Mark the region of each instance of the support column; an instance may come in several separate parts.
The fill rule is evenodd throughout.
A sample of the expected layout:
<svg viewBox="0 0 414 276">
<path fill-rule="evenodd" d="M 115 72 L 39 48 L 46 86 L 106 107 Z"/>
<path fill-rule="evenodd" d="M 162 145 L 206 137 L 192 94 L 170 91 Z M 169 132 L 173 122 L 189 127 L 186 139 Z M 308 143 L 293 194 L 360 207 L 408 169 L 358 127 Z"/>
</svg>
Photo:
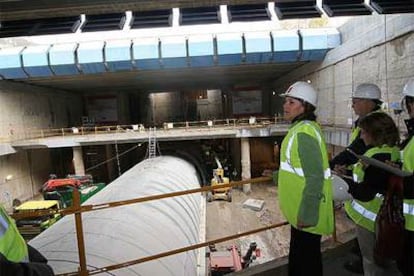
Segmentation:
<svg viewBox="0 0 414 276">
<path fill-rule="evenodd" d="M 114 162 L 107 162 L 106 164 L 108 175 L 109 182 L 111 182 L 117 177 L 115 176 L 114 175 Z M 112 146 L 111 144 L 107 144 L 109 145 L 105 145 L 105 148 L 106 160 L 110 160 L 112 157 L 113 159 Z"/>
<path fill-rule="evenodd" d="M 250 154 L 250 150 L 249 139 L 247 138 L 241 138 L 241 176 L 242 180 L 250 179 L 251 177 L 251 167 Z M 243 185 L 243 192 L 246 193 L 250 193 L 251 191 L 251 184 L 249 183 Z"/>
<path fill-rule="evenodd" d="M 85 169 L 84 165 L 83 156 L 82 147 L 78 146 L 79 147 L 73 147 L 73 159 L 72 161 L 74 166 L 74 170 L 76 175 L 85 175 Z"/>
</svg>

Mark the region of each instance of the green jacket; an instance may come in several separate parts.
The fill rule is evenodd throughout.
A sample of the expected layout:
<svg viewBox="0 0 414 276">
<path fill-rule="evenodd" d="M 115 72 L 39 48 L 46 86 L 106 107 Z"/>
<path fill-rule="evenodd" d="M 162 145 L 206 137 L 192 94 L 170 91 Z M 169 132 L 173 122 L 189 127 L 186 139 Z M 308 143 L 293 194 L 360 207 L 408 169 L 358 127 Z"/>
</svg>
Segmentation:
<svg viewBox="0 0 414 276">
<path fill-rule="evenodd" d="M 292 125 L 282 143 L 281 148 L 281 161 L 278 176 L 278 190 L 280 207 L 282 212 L 288 221 L 293 227 L 297 228 L 298 221 L 311 226 L 301 229 L 304 231 L 316 234 L 331 234 L 333 231 L 333 226 L 334 222 L 333 217 L 332 190 L 330 172 L 328 161 L 328 155 L 324 139 L 319 125 L 313 121 L 299 121 Z"/>
</svg>

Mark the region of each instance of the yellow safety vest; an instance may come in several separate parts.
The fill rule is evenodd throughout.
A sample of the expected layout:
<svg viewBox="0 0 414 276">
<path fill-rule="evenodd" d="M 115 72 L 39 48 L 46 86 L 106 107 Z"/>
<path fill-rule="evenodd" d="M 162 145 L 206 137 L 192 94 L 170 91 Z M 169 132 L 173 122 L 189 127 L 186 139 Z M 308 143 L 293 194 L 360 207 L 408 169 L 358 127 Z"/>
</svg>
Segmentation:
<svg viewBox="0 0 414 276">
<path fill-rule="evenodd" d="M 305 179 L 298 153 L 298 148 L 297 133 L 305 133 L 317 140 L 319 144 L 323 162 L 324 178 L 322 193 L 319 205 L 319 218 L 317 225 L 301 229 L 304 231 L 316 234 L 331 234 L 333 231 L 333 212 L 331 175 L 328 160 L 328 156 L 324 139 L 320 127 L 316 122 L 310 121 L 300 121 L 293 125 L 289 130 L 281 145 L 281 151 L 280 166 L 278 176 L 278 191 L 280 207 L 282 212 L 288 221 L 292 226 L 297 227 L 297 221 L 302 195 L 305 185 Z"/>
<path fill-rule="evenodd" d="M 0 253 L 5 256 L 6 259 L 13 262 L 28 262 L 28 250 L 26 242 L 20 234 L 14 222 L 0 204 Z"/>
<path fill-rule="evenodd" d="M 349 144 L 350 144 L 359 136 L 360 132 L 360 128 L 357 126 L 355 127 L 353 127 L 351 131 L 350 139 Z"/>
<path fill-rule="evenodd" d="M 412 137 L 410 141 L 405 147 L 403 150 L 402 155 L 402 159 L 403 165 L 402 169 L 405 171 L 412 172 L 414 171 L 414 137 Z M 414 231 L 414 199 L 404 199 L 403 210 L 404 215 L 405 219 L 405 227 L 407 230 Z"/>
<path fill-rule="evenodd" d="M 360 201 L 355 199 L 345 202 L 345 210 L 349 217 L 358 225 L 374 233 L 376 217 L 381 206 L 383 201 L 383 197 L 381 194 L 377 194 L 371 201 L 365 202 Z M 371 157 L 376 154 L 381 153 L 386 153 L 391 155 L 391 160 L 394 161 L 398 159 L 398 147 L 390 147 L 385 145 L 381 147 L 375 147 L 370 149 L 365 152 L 364 156 Z M 363 164 L 359 161 L 354 165 L 353 172 L 353 176 L 354 182 L 359 183 L 363 182 L 364 176 L 364 171 Z"/>
</svg>

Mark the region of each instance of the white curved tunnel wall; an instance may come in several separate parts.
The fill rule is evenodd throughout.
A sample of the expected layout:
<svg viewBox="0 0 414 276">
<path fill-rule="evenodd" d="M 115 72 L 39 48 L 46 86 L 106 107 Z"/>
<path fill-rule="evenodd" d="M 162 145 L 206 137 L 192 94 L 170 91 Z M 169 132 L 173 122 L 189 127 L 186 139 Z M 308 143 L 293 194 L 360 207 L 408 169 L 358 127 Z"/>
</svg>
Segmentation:
<svg viewBox="0 0 414 276">
<path fill-rule="evenodd" d="M 202 198 L 200 193 L 141 203 L 84 213 L 83 218 L 84 236 L 88 269 L 98 268 L 132 260 L 198 243 L 200 230 Z M 176 157 L 165 156 L 145 160 L 132 168 L 83 204 L 95 204 L 136 198 L 151 195 L 167 193 L 200 187 L 195 168 L 189 163 Z M 78 266 L 78 256 L 74 217 L 70 215 L 65 217 L 35 238 L 30 243 L 49 259 L 50 264 L 56 273 L 76 271 Z M 197 251 L 194 250 L 125 268 L 104 273 L 104 275 L 196 275 L 197 263 Z"/>
</svg>

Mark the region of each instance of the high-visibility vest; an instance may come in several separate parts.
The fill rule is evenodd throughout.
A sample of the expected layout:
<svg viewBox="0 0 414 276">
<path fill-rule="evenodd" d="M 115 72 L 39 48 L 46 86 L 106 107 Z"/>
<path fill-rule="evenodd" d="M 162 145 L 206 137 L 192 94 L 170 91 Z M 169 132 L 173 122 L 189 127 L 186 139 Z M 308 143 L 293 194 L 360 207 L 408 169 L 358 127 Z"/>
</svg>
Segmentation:
<svg viewBox="0 0 414 276">
<path fill-rule="evenodd" d="M 8 260 L 14 262 L 28 262 L 28 250 L 26 242 L 20 234 L 14 222 L 0 204 L 0 253 Z"/>
<path fill-rule="evenodd" d="M 305 177 L 301 165 L 301 161 L 298 154 L 298 144 L 297 133 L 303 133 L 308 134 L 318 142 L 323 161 L 324 177 L 324 182 L 319 204 L 319 220 L 315 226 L 303 228 L 302 230 L 308 232 L 316 234 L 331 234 L 333 231 L 333 212 L 331 175 L 328 160 L 328 156 L 326 146 L 320 127 L 316 122 L 310 121 L 299 121 L 290 128 L 282 143 L 281 148 L 280 166 L 278 176 L 278 190 L 280 207 L 282 212 L 290 224 L 297 228 L 297 220 L 303 191 L 305 187 Z"/>
<path fill-rule="evenodd" d="M 358 225 L 374 233 L 376 217 L 381 206 L 383 201 L 383 195 L 378 194 L 371 201 L 365 202 L 360 201 L 355 199 L 345 202 L 345 210 L 349 217 Z M 380 147 L 374 147 L 370 149 L 365 152 L 364 156 L 371 157 L 376 154 L 383 153 L 390 154 L 392 162 L 398 160 L 398 148 L 384 145 Z M 354 165 L 353 172 L 353 178 L 354 182 L 359 183 L 363 182 L 364 176 L 364 170 L 362 162 L 358 162 Z M 384 181 L 388 181 L 385 178 Z"/>
<path fill-rule="evenodd" d="M 359 138 L 360 130 L 359 126 L 355 126 L 357 127 L 353 127 L 351 131 L 350 139 L 349 144 L 351 144 L 358 136 Z"/>
<path fill-rule="evenodd" d="M 405 147 L 403 150 L 402 155 L 402 160 L 403 164 L 402 168 L 404 171 L 413 172 L 414 170 L 414 138 L 412 137 L 410 141 Z M 414 199 L 404 199 L 403 207 L 403 211 L 405 219 L 405 227 L 407 230 L 414 231 Z"/>
</svg>

